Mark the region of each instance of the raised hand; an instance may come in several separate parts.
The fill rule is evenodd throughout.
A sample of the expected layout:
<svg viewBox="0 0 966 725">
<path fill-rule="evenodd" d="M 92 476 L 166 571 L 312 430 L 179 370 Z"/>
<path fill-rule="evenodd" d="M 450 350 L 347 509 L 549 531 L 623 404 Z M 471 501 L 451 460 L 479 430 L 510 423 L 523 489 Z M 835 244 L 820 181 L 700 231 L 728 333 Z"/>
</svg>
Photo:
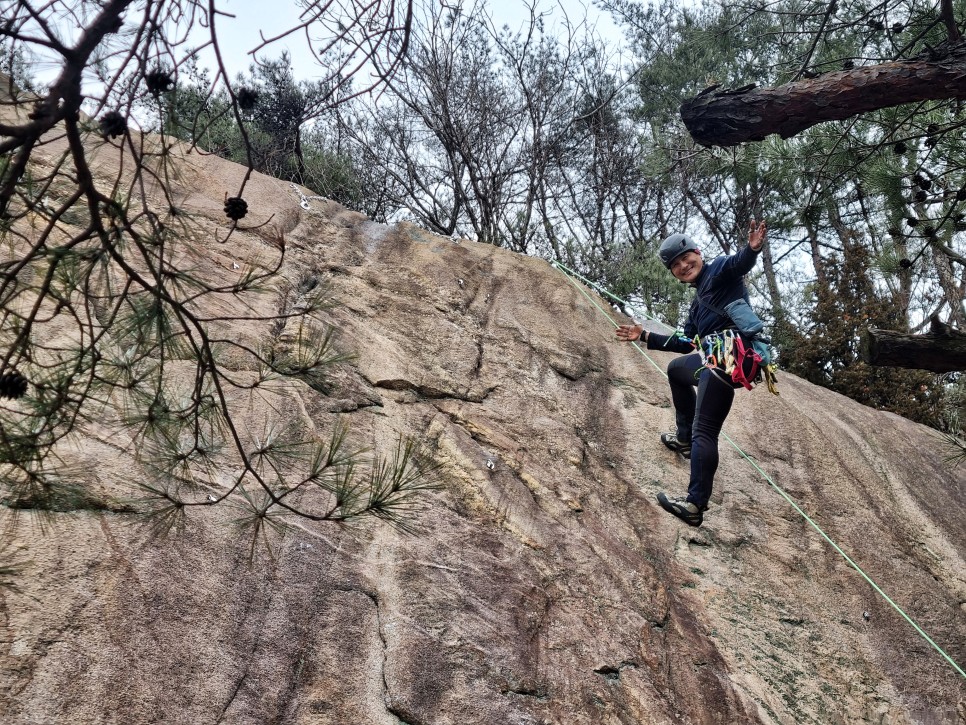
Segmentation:
<svg viewBox="0 0 966 725">
<path fill-rule="evenodd" d="M 756 251 L 760 250 L 765 242 L 767 233 L 766 224 L 764 220 L 756 223 L 756 219 L 751 219 L 748 238 L 749 246 Z"/>
</svg>

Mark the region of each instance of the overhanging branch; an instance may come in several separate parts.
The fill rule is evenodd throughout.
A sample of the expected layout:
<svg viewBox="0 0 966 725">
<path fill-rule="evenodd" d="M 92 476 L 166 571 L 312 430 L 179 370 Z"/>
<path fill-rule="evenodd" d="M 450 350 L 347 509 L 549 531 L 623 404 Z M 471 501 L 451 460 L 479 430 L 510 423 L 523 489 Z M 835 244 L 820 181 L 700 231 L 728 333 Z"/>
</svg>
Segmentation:
<svg viewBox="0 0 966 725">
<path fill-rule="evenodd" d="M 759 141 L 774 133 L 786 139 L 822 122 L 849 118 L 861 113 L 902 104 L 931 100 L 966 99 L 966 42 L 961 40 L 930 51 L 915 58 L 833 72 L 771 88 L 744 87 L 732 90 L 712 86 L 680 106 L 682 119 L 695 141 L 706 146 L 732 146 L 748 141 Z"/>
<path fill-rule="evenodd" d="M 920 369 L 940 373 L 966 370 L 966 333 L 955 329 L 933 317 L 929 334 L 914 335 L 872 328 L 868 329 L 862 339 L 861 352 L 863 360 L 871 365 Z"/>
</svg>

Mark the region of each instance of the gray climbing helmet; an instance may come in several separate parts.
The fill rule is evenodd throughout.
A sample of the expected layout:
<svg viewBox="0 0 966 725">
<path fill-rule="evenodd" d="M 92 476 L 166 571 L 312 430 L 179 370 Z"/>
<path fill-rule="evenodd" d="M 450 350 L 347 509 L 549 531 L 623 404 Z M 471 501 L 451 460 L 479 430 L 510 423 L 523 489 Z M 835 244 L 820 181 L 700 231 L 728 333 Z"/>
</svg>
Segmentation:
<svg viewBox="0 0 966 725">
<path fill-rule="evenodd" d="M 681 233 L 676 233 L 666 238 L 661 244 L 659 250 L 659 256 L 666 267 L 670 269 L 673 262 L 676 258 L 688 251 L 699 251 L 699 248 L 692 238 L 685 234 Z"/>
</svg>

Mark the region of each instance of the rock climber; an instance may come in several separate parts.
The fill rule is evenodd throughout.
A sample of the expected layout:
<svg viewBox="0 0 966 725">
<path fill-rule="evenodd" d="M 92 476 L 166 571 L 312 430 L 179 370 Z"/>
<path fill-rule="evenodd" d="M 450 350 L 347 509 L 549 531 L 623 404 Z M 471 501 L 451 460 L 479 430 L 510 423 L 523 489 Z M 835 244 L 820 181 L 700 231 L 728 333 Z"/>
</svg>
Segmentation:
<svg viewBox="0 0 966 725">
<path fill-rule="evenodd" d="M 667 370 L 675 414 L 676 432 L 661 434 L 661 441 L 666 447 L 690 459 L 690 480 L 686 496 L 670 497 L 663 491 L 656 497 L 662 508 L 692 526 L 701 526 L 711 495 L 714 476 L 719 463 L 718 438 L 723 424 L 731 408 L 736 388 L 741 387 L 697 349 L 696 340 L 706 350 L 714 349 L 718 337 L 726 330 L 734 330 L 737 326 L 721 309 L 739 299 L 749 299 L 743 277 L 754 267 L 766 239 L 766 222 L 751 219 L 747 245 L 733 255 L 722 255 L 706 263 L 697 245 L 689 235 L 678 233 L 669 236 L 660 244 L 659 257 L 675 278 L 695 288 L 696 294 L 681 334 L 664 335 L 644 330 L 640 324 L 618 326 L 615 336 L 622 341 L 644 341 L 648 349 L 667 350 L 686 354 L 670 363 Z"/>
</svg>

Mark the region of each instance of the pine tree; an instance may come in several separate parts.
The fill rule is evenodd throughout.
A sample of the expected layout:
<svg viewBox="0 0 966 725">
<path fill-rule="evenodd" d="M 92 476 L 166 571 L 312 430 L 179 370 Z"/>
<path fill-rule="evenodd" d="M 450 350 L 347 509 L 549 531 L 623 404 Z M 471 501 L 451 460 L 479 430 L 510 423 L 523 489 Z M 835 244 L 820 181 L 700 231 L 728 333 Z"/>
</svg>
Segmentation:
<svg viewBox="0 0 966 725">
<path fill-rule="evenodd" d="M 943 409 L 945 387 L 938 376 L 922 371 L 872 367 L 862 361 L 860 353 L 860 331 L 868 326 L 890 328 L 899 322 L 897 309 L 891 300 L 883 298 L 877 291 L 870 274 L 870 253 L 864 246 L 856 245 L 848 248 L 842 260 L 830 260 L 824 263 L 823 278 L 827 284 L 815 283 L 812 287 L 812 323 L 807 329 L 789 328 L 780 331 L 783 368 L 807 380 L 840 393 L 869 406 L 894 412 L 916 421 L 935 426 Z"/>
<path fill-rule="evenodd" d="M 134 129 L 132 109 L 157 109 L 159 131 L 190 127 L 193 142 L 218 144 L 240 129 L 248 159 L 253 147 L 243 128 L 251 97 L 217 73 L 217 83 L 192 67 L 179 48 L 184 29 L 202 24 L 217 47 L 216 23 L 196 4 L 169 1 L 137 8 L 127 0 L 53 5 L 0 1 L 0 40 L 51 54 L 60 74 L 34 97 L 16 93 L 4 99 L 5 123 L 0 150 L 0 492 L 7 512 L 45 512 L 97 508 L 144 515 L 156 533 L 181 528 L 188 512 L 227 503 L 237 509 L 236 523 L 256 541 L 269 540 L 293 516 L 318 521 L 341 521 L 371 515 L 402 525 L 419 492 L 433 485 L 433 464 L 407 439 L 389 456 L 373 455 L 351 444 L 351 434 L 339 420 L 319 421 L 323 436 L 245 414 L 247 394 L 283 395 L 279 380 L 299 381 L 324 391 L 329 370 L 346 360 L 321 314 L 333 304 L 329 288 L 313 269 L 297 271 L 286 259 L 285 239 L 273 237 L 274 255 L 246 260 L 229 279 L 211 279 L 200 271 L 202 250 L 187 241 L 193 236 L 227 242 L 253 211 L 244 186 L 226 192 L 222 224 L 192 216 L 179 206 L 171 182 L 182 170 L 168 138 L 143 136 Z M 388 67 L 407 46 L 409 7 L 375 1 L 346 18 L 322 11 L 316 21 L 349 61 L 364 45 L 353 33 L 364 29 L 367 54 L 386 54 Z M 140 499 L 122 502 L 92 487 L 85 471 L 63 464 L 61 451 L 76 434 L 104 427 L 139 467 Z M 58 37 L 55 15 L 67 12 L 82 25 L 73 42 Z M 247 359 L 255 379 L 237 377 L 227 358 Z M 90 163 L 94 151 L 120 161 L 112 173 Z M 259 344 L 233 333 L 240 324 L 264 331 Z M 269 291 L 277 296 L 276 310 L 260 314 L 258 302 Z M 190 94 L 178 94 L 181 70 L 195 83 Z M 50 142 L 65 138 L 67 153 L 48 156 Z M 337 69 L 326 81 L 338 89 L 346 80 Z"/>
</svg>

